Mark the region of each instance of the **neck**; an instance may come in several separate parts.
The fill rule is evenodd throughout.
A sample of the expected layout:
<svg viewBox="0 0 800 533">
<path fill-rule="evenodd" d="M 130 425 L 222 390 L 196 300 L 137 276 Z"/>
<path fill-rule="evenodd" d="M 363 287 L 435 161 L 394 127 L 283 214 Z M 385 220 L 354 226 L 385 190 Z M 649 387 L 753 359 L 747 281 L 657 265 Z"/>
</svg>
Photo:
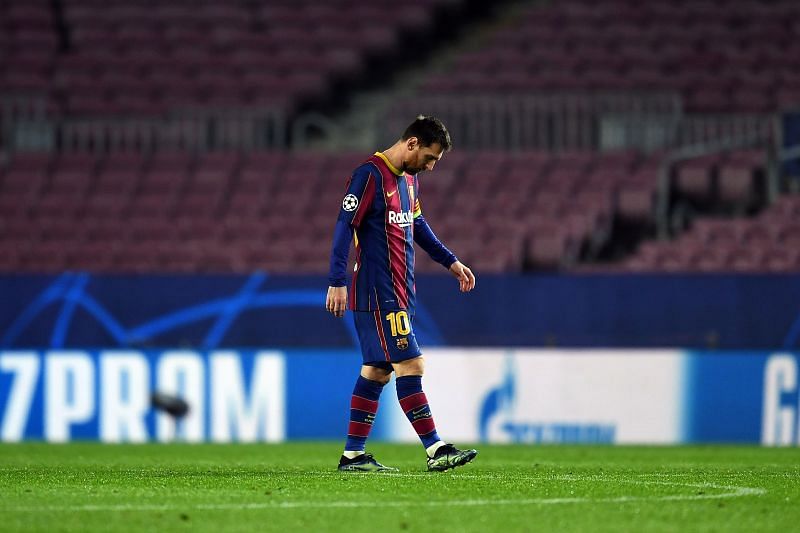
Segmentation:
<svg viewBox="0 0 800 533">
<path fill-rule="evenodd" d="M 392 146 L 382 152 L 389 162 L 396 168 L 402 171 L 403 169 L 403 161 L 402 157 L 405 144 L 401 142 L 397 142 Z"/>
</svg>

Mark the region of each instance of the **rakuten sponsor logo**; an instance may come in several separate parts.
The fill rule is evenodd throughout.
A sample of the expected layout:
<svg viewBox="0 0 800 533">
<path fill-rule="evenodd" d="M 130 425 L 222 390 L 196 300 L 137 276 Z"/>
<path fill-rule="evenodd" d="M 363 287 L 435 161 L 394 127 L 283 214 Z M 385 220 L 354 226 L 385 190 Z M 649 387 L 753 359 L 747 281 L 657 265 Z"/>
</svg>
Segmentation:
<svg viewBox="0 0 800 533">
<path fill-rule="evenodd" d="M 388 218 L 390 224 L 396 224 L 400 227 L 406 227 L 410 226 L 413 222 L 413 216 L 411 211 L 401 212 L 389 211 Z"/>
</svg>

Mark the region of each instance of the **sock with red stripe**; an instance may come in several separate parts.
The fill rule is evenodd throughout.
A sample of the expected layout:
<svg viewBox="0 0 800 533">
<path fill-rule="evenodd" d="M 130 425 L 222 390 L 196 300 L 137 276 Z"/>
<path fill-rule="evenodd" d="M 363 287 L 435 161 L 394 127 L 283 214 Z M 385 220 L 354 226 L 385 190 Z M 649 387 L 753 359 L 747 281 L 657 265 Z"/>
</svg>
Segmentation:
<svg viewBox="0 0 800 533">
<path fill-rule="evenodd" d="M 422 376 L 405 376 L 396 378 L 396 390 L 401 407 L 427 450 L 441 440 L 438 435 L 426 396 L 422 389 Z"/>
<path fill-rule="evenodd" d="M 359 376 L 356 382 L 351 399 L 350 419 L 345 447 L 345 452 L 363 452 L 378 408 L 378 400 L 383 388 L 383 384 Z"/>
</svg>

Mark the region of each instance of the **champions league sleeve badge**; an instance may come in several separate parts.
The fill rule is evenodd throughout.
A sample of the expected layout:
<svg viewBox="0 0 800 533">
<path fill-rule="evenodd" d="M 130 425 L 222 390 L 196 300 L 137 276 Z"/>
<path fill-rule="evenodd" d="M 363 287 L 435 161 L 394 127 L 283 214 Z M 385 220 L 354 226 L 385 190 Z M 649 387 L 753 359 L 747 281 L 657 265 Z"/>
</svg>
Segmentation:
<svg viewBox="0 0 800 533">
<path fill-rule="evenodd" d="M 355 210 L 358 206 L 359 202 L 356 196 L 352 194 L 347 194 L 344 198 L 342 202 L 342 208 L 346 211 L 350 212 Z"/>
</svg>

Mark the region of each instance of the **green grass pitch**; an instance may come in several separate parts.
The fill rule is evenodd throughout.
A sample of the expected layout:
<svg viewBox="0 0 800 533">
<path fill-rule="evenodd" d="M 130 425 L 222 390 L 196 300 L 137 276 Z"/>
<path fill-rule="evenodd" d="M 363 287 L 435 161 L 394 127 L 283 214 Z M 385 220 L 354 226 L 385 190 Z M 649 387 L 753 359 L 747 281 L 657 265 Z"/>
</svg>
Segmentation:
<svg viewBox="0 0 800 533">
<path fill-rule="evenodd" d="M 299 443 L 278 445 L 160 445 L 38 444 L 0 445 L 0 531 L 90 531 L 94 530 L 211 531 L 508 531 L 797 531 L 800 523 L 800 448 L 710 447 L 479 446 L 480 453 L 474 463 L 445 473 L 427 473 L 421 446 L 372 444 L 370 449 L 382 463 L 400 468 L 398 474 L 356 474 L 335 472 L 340 443 Z"/>
</svg>

